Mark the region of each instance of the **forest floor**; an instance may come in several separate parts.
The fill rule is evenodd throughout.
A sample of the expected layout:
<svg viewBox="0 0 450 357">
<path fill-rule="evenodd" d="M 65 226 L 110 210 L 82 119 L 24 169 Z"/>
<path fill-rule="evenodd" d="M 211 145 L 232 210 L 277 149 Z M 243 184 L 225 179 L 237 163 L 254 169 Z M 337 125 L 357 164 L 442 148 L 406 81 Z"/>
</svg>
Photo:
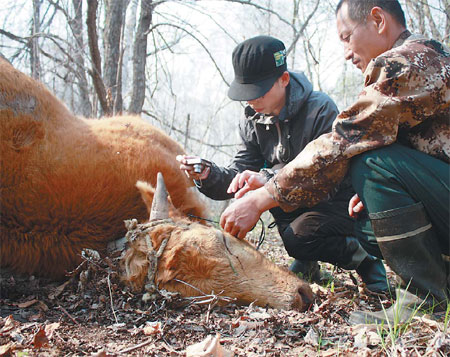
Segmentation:
<svg viewBox="0 0 450 357">
<path fill-rule="evenodd" d="M 199 356 L 208 346 L 211 352 L 208 356 L 426 356 L 450 356 L 450 330 L 448 313 L 437 321 L 425 316 L 416 316 L 406 324 L 389 326 L 381 325 L 349 325 L 349 314 L 355 310 L 379 310 L 390 306 L 393 302 L 388 296 L 371 294 L 363 287 L 356 274 L 337 269 L 327 264 L 321 264 L 322 272 L 329 277 L 320 284 L 311 284 L 317 298 L 311 309 L 304 313 L 251 306 L 237 306 L 231 303 L 225 306 L 216 306 L 217 298 L 207 304 L 201 304 L 196 300 L 188 300 L 164 292 L 152 301 L 144 304 L 141 293 L 132 293 L 121 281 L 116 258 L 106 258 L 99 261 L 86 260 L 66 282 L 49 282 L 39 278 L 14 276 L 3 270 L 0 279 L 0 356 L 122 356 L 126 355 L 147 356 Z M 260 250 L 270 259 L 281 266 L 288 266 L 290 261 L 278 236 L 272 230 Z"/>
</svg>

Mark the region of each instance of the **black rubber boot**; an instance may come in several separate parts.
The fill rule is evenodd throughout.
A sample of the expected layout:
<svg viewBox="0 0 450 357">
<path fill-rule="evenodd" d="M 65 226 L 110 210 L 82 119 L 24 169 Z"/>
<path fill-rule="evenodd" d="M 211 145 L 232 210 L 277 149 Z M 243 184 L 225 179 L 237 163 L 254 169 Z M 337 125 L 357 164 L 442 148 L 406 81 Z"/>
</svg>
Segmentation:
<svg viewBox="0 0 450 357">
<path fill-rule="evenodd" d="M 430 310 L 434 312 L 445 311 L 448 303 L 447 277 L 446 268 L 442 258 L 440 247 L 431 224 L 421 203 L 413 205 L 370 215 L 373 229 L 379 245 L 387 264 L 403 281 L 403 287 L 407 287 L 410 292 L 400 289 L 397 293 L 397 299 L 393 306 L 386 311 L 376 312 L 367 312 L 357 311 L 351 314 L 350 323 L 371 323 L 389 320 L 389 322 L 404 322 L 415 314 L 420 313 L 419 309 Z"/>
<path fill-rule="evenodd" d="M 368 254 L 362 247 L 357 239 L 353 237 L 346 237 L 346 243 L 347 247 L 346 251 L 351 255 L 351 261 L 342 267 L 352 271 L 354 268 L 365 284 L 367 289 L 376 293 L 385 293 L 389 291 L 389 284 L 386 275 L 386 271 L 382 261 L 374 256 Z"/>
<path fill-rule="evenodd" d="M 413 205 L 370 215 L 373 229 L 384 258 L 389 267 L 403 280 L 403 287 L 409 284 L 409 291 L 427 300 L 427 305 L 433 305 L 437 308 L 445 308 L 447 300 L 447 273 L 437 238 L 422 203 L 418 203 Z"/>
<path fill-rule="evenodd" d="M 389 292 L 389 286 L 386 275 L 386 271 L 383 262 L 379 259 L 370 255 L 368 255 L 361 263 L 356 269 L 356 271 L 360 276 L 362 280 L 365 284 L 367 289 L 373 292 L 378 293 L 385 293 Z"/>
<path fill-rule="evenodd" d="M 307 261 L 295 259 L 290 265 L 289 270 L 297 274 L 301 274 L 302 278 L 314 282 L 319 282 L 321 279 L 320 267 L 317 261 Z"/>
<path fill-rule="evenodd" d="M 414 316 L 418 316 L 422 315 L 421 309 L 425 303 L 424 300 L 404 289 L 396 289 L 396 301 L 392 306 L 385 310 L 373 312 L 369 311 L 355 311 L 350 314 L 349 323 L 353 325 L 362 324 L 386 324 L 396 325 L 400 323 L 404 323 L 411 320 Z"/>
</svg>

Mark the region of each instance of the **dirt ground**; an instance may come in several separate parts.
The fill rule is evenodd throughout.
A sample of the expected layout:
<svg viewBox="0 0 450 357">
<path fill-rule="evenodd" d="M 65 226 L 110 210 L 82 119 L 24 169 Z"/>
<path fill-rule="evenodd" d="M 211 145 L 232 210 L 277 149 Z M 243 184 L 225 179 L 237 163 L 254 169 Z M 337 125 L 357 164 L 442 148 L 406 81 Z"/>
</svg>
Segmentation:
<svg viewBox="0 0 450 357">
<path fill-rule="evenodd" d="M 121 356 L 125 355 L 148 356 L 198 356 L 209 347 L 211 356 L 439 356 L 450 355 L 450 331 L 448 315 L 436 321 L 425 316 L 415 317 L 407 324 L 398 326 L 348 325 L 349 313 L 354 310 L 379 310 L 392 304 L 392 300 L 387 296 L 372 295 L 363 287 L 356 274 L 343 271 L 326 264 L 320 264 L 326 278 L 320 285 L 312 284 L 317 297 L 311 309 L 304 313 L 251 306 L 218 305 L 221 296 L 211 296 L 208 302 L 201 304 L 199 299 L 185 299 L 163 291 L 150 302 L 144 303 L 141 294 L 134 293 L 121 283 L 117 257 L 99 260 L 87 259 L 66 281 L 55 283 L 32 277 L 13 276 L 3 269 L 0 280 L 0 356 Z M 273 262 L 287 267 L 290 261 L 277 235 L 271 230 L 261 249 Z M 199 346 L 191 346 L 200 342 L 204 343 Z"/>
</svg>

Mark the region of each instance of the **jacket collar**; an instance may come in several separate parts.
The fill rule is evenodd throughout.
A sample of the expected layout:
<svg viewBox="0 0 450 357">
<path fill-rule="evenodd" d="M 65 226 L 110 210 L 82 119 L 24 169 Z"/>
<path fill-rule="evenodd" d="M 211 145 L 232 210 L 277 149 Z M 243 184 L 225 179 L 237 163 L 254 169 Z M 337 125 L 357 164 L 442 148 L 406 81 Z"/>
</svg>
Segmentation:
<svg viewBox="0 0 450 357">
<path fill-rule="evenodd" d="M 396 41 L 393 46 L 393 48 L 396 47 L 400 46 L 411 36 L 411 32 L 408 30 L 406 30 L 402 32 Z"/>
</svg>

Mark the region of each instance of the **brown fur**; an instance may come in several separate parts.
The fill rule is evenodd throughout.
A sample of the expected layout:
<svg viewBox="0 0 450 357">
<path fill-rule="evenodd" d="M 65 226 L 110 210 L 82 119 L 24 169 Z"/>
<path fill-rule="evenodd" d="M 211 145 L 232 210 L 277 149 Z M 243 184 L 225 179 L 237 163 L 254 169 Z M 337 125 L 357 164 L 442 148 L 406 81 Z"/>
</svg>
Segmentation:
<svg viewBox="0 0 450 357">
<path fill-rule="evenodd" d="M 79 254 L 82 248 L 90 248 L 103 251 L 108 241 L 120 238 L 126 233 L 123 220 L 133 217 L 142 220 L 148 218 L 147 209 L 135 187 L 136 181 L 141 180 L 155 184 L 157 171 L 163 172 L 174 205 L 185 213 L 203 215 L 203 207 L 197 196 L 188 188 L 193 185 L 178 168 L 175 155 L 183 153 L 183 149 L 165 134 L 138 117 L 126 116 L 99 120 L 74 117 L 62 103 L 41 84 L 13 68 L 9 63 L 0 59 L 0 197 L 1 201 L 0 264 L 24 273 L 44 275 L 57 278 L 62 276 L 80 262 Z"/>
<path fill-rule="evenodd" d="M 173 279 L 186 282 L 208 295 L 212 292 L 237 299 L 237 303 L 246 304 L 253 302 L 261 306 L 269 305 L 275 308 L 304 310 L 312 301 L 313 295 L 307 283 L 299 279 L 293 274 L 277 266 L 266 258 L 247 243 L 217 229 L 185 220 L 179 219 L 172 224 L 168 223 L 157 225 L 150 233 L 154 250 L 157 250 L 164 239 L 169 238 L 168 243 L 163 254 L 158 260 L 158 266 L 155 282 L 160 288 L 180 293 L 184 296 L 195 296 L 202 295 L 199 291 Z M 130 275 L 127 280 L 136 290 L 141 290 L 147 282 L 148 261 L 147 256 L 148 249 L 145 239 L 139 239 L 132 243 L 124 258 L 129 267 Z"/>
<path fill-rule="evenodd" d="M 290 272 L 275 265 L 247 243 L 217 229 L 182 218 L 172 209 L 171 215 L 173 222 L 163 223 L 151 222 L 152 228 L 146 224 L 133 228 L 132 237 L 140 237 L 131 242 L 123 260 L 128 275 L 124 279 L 137 290 L 142 290 L 148 280 L 148 271 L 149 267 L 148 254 L 149 250 L 143 230 L 149 229 L 153 250 L 157 252 L 163 241 L 167 239 L 168 243 L 159 259 L 154 282 L 161 288 L 180 293 L 185 297 L 201 295 L 200 291 L 206 294 L 217 293 L 236 299 L 237 303 L 246 304 L 253 302 L 261 306 L 269 305 L 276 308 L 304 310 L 313 300 L 313 295 L 309 285 Z M 151 203 L 147 195 L 153 195 L 155 191 L 151 185 L 140 182 L 137 186 L 141 192 L 144 202 Z M 188 285 L 176 280 L 184 281 Z"/>
</svg>

